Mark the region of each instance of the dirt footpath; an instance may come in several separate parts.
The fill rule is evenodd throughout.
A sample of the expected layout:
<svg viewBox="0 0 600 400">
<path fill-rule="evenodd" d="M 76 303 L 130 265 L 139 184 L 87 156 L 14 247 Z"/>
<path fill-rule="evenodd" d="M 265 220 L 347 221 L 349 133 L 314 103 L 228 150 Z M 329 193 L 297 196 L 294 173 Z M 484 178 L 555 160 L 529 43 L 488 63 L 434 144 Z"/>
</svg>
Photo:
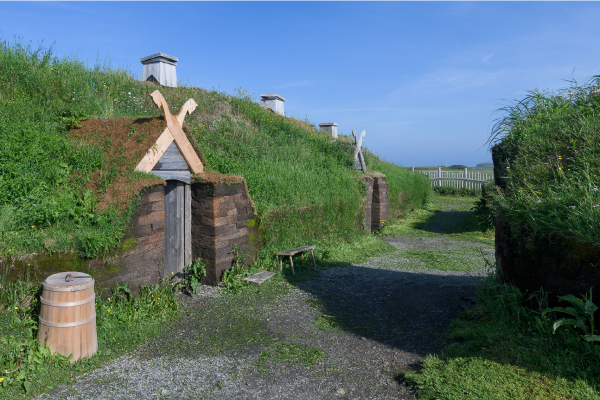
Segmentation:
<svg viewBox="0 0 600 400">
<path fill-rule="evenodd" d="M 235 296 L 219 292 L 218 288 L 204 287 L 202 293 L 184 302 L 185 316 L 159 338 L 142 345 L 138 352 L 121 358 L 90 374 L 76 378 L 72 384 L 62 386 L 39 398 L 95 399 L 413 399 L 415 394 L 397 376 L 405 370 L 414 370 L 427 354 L 439 352 L 445 345 L 443 335 L 451 321 L 471 305 L 477 283 L 486 273 L 484 263 L 475 248 L 491 255 L 493 247 L 478 242 L 458 241 L 442 236 L 436 237 L 399 237 L 386 239 L 397 250 L 359 265 L 320 269 L 319 273 L 293 284 L 279 278 L 267 282 L 269 289 L 251 290 Z M 421 254 L 449 254 L 457 259 L 443 265 L 471 265 L 470 272 L 436 270 L 436 258 L 431 262 Z M 439 218 L 448 217 L 441 212 Z"/>
</svg>

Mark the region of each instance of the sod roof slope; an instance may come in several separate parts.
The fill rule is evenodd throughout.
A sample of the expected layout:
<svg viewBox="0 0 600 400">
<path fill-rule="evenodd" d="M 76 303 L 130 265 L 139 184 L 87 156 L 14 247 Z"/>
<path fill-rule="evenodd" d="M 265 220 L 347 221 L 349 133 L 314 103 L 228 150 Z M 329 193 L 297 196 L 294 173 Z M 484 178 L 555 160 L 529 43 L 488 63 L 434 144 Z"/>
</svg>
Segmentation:
<svg viewBox="0 0 600 400">
<path fill-rule="evenodd" d="M 122 212 L 135 198 L 143 188 L 159 184 L 166 184 L 163 179 L 155 175 L 135 171 L 136 167 L 145 154 L 155 146 L 157 140 L 166 128 L 164 117 L 142 118 L 132 118 L 122 117 L 111 119 L 101 119 L 92 117 L 81 122 L 81 126 L 70 130 L 70 139 L 82 146 L 89 146 L 92 151 L 101 151 L 104 156 L 104 162 L 101 168 L 95 171 L 84 188 L 90 190 L 101 199 L 97 207 L 102 210 L 114 206 Z M 199 157 L 204 162 L 203 155 L 195 145 L 188 130 L 184 125 L 183 129 Z"/>
</svg>

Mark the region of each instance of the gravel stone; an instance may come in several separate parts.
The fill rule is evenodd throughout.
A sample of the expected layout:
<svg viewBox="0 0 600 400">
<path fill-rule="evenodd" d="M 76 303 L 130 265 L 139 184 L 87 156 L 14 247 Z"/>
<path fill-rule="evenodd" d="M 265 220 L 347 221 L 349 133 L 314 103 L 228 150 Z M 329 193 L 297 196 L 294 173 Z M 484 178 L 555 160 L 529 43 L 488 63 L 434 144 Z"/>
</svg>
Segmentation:
<svg viewBox="0 0 600 400">
<path fill-rule="evenodd" d="M 473 304 L 474 293 L 478 284 L 489 272 L 481 258 L 465 258 L 465 262 L 473 263 L 473 272 L 442 271 L 428 268 L 414 268 L 402 253 L 407 250 L 458 250 L 476 247 L 493 257 L 493 247 L 477 242 L 456 241 L 445 238 L 417 238 L 399 237 L 384 239 L 398 250 L 360 264 L 331 268 L 321 268 L 318 276 L 298 283 L 274 301 L 252 305 L 248 310 L 262 321 L 263 327 L 278 343 L 300 342 L 306 349 L 319 348 L 325 356 L 312 366 L 270 358 L 258 363 L 264 351 L 274 351 L 274 345 L 258 345 L 242 351 L 233 349 L 210 355 L 204 354 L 191 345 L 178 355 L 162 349 L 165 342 L 184 340 L 207 324 L 199 315 L 208 307 L 221 307 L 224 297 L 219 295 L 220 287 L 202 286 L 199 294 L 184 303 L 185 316 L 151 345 L 141 346 L 138 351 L 119 358 L 92 372 L 75 378 L 72 383 L 60 385 L 50 393 L 39 396 L 40 399 L 128 399 L 340 399 L 415 399 L 414 392 L 400 379 L 403 372 L 417 370 L 420 363 L 428 354 L 436 354 L 447 344 L 443 335 L 452 320 Z"/>
</svg>

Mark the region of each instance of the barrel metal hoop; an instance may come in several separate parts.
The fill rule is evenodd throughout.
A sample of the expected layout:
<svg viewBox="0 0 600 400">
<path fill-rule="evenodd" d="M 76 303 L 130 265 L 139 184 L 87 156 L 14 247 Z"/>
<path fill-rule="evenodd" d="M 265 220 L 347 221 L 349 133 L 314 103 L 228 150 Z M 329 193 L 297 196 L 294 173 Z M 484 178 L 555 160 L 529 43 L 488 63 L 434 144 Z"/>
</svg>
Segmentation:
<svg viewBox="0 0 600 400">
<path fill-rule="evenodd" d="M 75 302 L 55 302 L 47 300 L 41 297 L 40 296 L 40 300 L 42 304 L 51 306 L 56 307 L 69 307 L 81 305 L 86 304 L 95 300 L 95 295 L 92 295 L 90 298 L 83 300 Z"/>
<path fill-rule="evenodd" d="M 81 325 L 86 324 L 96 319 L 96 314 L 93 315 L 93 316 L 85 320 L 76 322 L 68 323 L 57 323 L 45 321 L 40 318 L 42 317 L 39 318 L 39 322 L 43 325 L 50 327 L 57 327 L 61 328 L 68 327 L 73 327 Z"/>
<path fill-rule="evenodd" d="M 92 281 L 82 286 L 62 287 L 57 287 L 51 286 L 45 283 L 44 281 L 43 285 L 44 289 L 49 291 L 56 292 L 75 292 L 84 290 L 90 288 L 94 286 L 94 281 L 92 278 Z"/>
</svg>

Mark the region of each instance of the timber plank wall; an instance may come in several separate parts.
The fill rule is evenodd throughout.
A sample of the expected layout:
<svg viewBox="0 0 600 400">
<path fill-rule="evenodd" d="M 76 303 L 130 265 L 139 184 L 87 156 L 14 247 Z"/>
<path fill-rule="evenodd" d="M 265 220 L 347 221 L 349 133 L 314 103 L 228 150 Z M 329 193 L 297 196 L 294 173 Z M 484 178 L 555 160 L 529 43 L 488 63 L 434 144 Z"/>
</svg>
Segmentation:
<svg viewBox="0 0 600 400">
<path fill-rule="evenodd" d="M 386 180 L 386 176 L 381 175 L 370 177 L 364 177 L 363 181 L 367 186 L 367 195 L 364 204 L 365 211 L 364 216 L 364 228 L 367 233 L 373 232 L 379 230 L 383 227 L 384 223 L 389 217 L 390 210 L 389 193 L 389 187 Z"/>
<path fill-rule="evenodd" d="M 260 244 L 257 228 L 256 210 L 248 192 L 245 180 L 240 177 L 226 176 L 218 177 L 205 180 L 191 182 L 191 229 L 192 261 L 200 257 L 206 265 L 207 275 L 203 283 L 216 286 L 221 280 L 223 272 L 234 265 L 235 257 L 231 252 L 235 245 L 250 254 L 244 258 L 244 264 L 249 265 L 254 259 Z M 112 288 L 117 284 L 128 284 L 133 294 L 139 293 L 141 286 L 158 283 L 163 274 L 165 262 L 165 185 L 156 185 L 142 190 L 140 203 L 132 216 L 120 250 L 113 256 L 89 260 L 81 259 L 75 253 L 66 254 L 59 258 L 42 254 L 27 262 L 34 262 L 40 267 L 39 278 L 44 279 L 55 272 L 80 271 L 91 274 L 96 280 L 98 287 Z M 362 178 L 367 186 L 367 195 L 364 202 L 364 228 L 367 233 L 380 229 L 389 216 L 389 189 L 384 175 Z M 12 264 L 11 270 L 25 267 L 23 263 L 14 261 L 6 264 Z"/>
<path fill-rule="evenodd" d="M 239 177 L 235 182 L 215 182 L 207 181 L 192 183 L 192 248 L 193 258 L 201 258 L 206 265 L 207 275 L 203 283 L 215 285 L 220 282 L 223 272 L 233 266 L 235 261 L 235 256 L 231 253 L 235 245 L 250 254 L 244 258 L 244 264 L 249 265 L 254 259 L 258 244 L 256 229 L 256 212 L 248 192 L 245 180 Z"/>
<path fill-rule="evenodd" d="M 127 283 L 136 294 L 140 287 L 149 284 L 157 284 L 162 275 L 165 257 L 165 187 L 161 185 L 156 185 L 143 190 L 139 206 L 131 218 L 122 247 L 122 252 L 116 256 L 88 261 L 88 272 L 95 276 L 99 286 L 109 288 L 117 284 Z"/>
</svg>

